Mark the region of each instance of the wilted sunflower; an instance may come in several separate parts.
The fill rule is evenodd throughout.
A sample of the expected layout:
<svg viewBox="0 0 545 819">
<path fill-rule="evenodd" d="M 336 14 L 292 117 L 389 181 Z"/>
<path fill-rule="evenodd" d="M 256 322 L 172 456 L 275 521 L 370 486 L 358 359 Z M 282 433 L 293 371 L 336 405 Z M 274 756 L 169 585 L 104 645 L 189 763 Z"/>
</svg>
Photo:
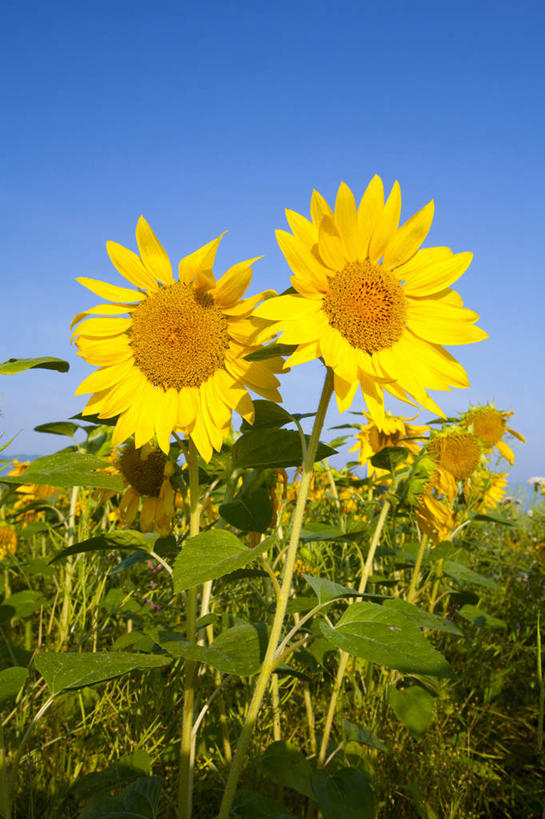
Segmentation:
<svg viewBox="0 0 545 819">
<path fill-rule="evenodd" d="M 359 451 L 358 460 L 362 466 L 367 465 L 369 477 L 375 474 L 386 474 L 386 470 L 381 470 L 374 467 L 370 462 L 371 457 L 386 447 L 397 446 L 403 447 L 413 454 L 417 454 L 421 446 L 419 442 L 423 440 L 429 431 L 429 427 L 409 424 L 416 416 L 409 418 L 394 416 L 387 411 L 382 422 L 375 422 L 369 413 L 362 413 L 368 418 L 368 423 L 362 427 L 360 432 L 356 435 L 357 443 L 349 452 Z"/>
<path fill-rule="evenodd" d="M 459 492 L 457 483 L 461 481 L 467 481 L 475 472 L 480 465 L 483 452 L 483 445 L 477 436 L 465 428 L 458 426 L 448 426 L 440 432 L 436 433 L 426 446 L 427 454 L 436 462 L 437 468 L 430 480 L 430 485 L 434 486 L 439 494 L 447 497 L 451 504 Z"/>
<path fill-rule="evenodd" d="M 433 492 L 427 492 L 422 495 L 418 504 L 415 510 L 416 519 L 423 532 L 433 541 L 437 543 L 449 539 L 454 528 L 454 514 L 451 505 L 447 504 L 446 499 L 442 500 L 434 496 Z"/>
<path fill-rule="evenodd" d="M 507 426 L 507 419 L 515 413 L 513 411 L 505 412 L 496 409 L 492 402 L 486 405 L 473 407 L 462 417 L 464 422 L 480 439 L 488 450 L 495 447 L 502 456 L 513 466 L 515 459 L 513 451 L 502 439 L 507 432 L 524 443 L 526 437 Z"/>
<path fill-rule="evenodd" d="M 467 502 L 472 504 L 477 511 L 482 512 L 495 508 L 504 498 L 507 484 L 507 473 L 491 473 L 484 465 L 471 477 L 471 489 L 467 496 Z"/>
<path fill-rule="evenodd" d="M 286 363 L 289 367 L 321 356 L 335 374 L 335 391 L 340 412 L 349 407 L 359 384 L 372 417 L 380 422 L 383 416 L 384 389 L 403 400 L 443 414 L 427 393 L 427 389 L 449 390 L 450 386 L 467 387 L 469 383 L 464 369 L 440 344 L 468 344 L 488 337 L 475 323 L 479 314 L 464 308 L 462 300 L 450 287 L 465 271 L 473 258 L 471 253 L 454 254 L 446 246 L 418 250 L 430 230 L 434 207 L 432 201 L 399 228 L 401 205 L 400 187 L 396 181 L 386 203 L 381 178 L 373 177 L 358 207 L 348 185 L 340 183 L 334 213 L 321 195 L 314 190 L 311 201 L 311 221 L 290 210 L 285 212 L 292 232 L 277 231 L 277 240 L 294 274 L 291 280 L 296 293 L 273 298 L 258 307 L 255 314 L 271 322 L 270 332 L 281 332 L 280 341 L 299 346 Z"/>
<path fill-rule="evenodd" d="M 244 357 L 259 347 L 248 340 L 261 324 L 250 316 L 258 302 L 275 292 L 267 291 L 247 299 L 241 299 L 251 280 L 253 259 L 234 265 L 216 282 L 212 268 L 221 236 L 183 259 L 179 266 L 179 280 L 175 280 L 169 258 L 145 219 L 141 217 L 137 223 L 136 236 L 140 256 L 113 241 L 106 244 L 112 264 L 136 289 L 116 286 L 88 278 L 77 278 L 80 283 L 112 304 L 101 304 L 77 315 L 71 325 L 79 324 L 73 335 L 79 354 L 89 363 L 100 368 L 83 381 L 75 394 L 94 393 L 82 413 L 107 418 L 120 415 L 113 434 L 113 444 L 117 446 L 134 433 L 136 447 L 140 448 L 156 435 L 160 448 L 167 454 L 172 431 L 178 431 L 190 435 L 203 458 L 210 460 L 213 448 L 219 450 L 229 429 L 233 409 L 248 421 L 253 422 L 254 412 L 248 388 L 270 400 L 281 401 L 274 372 L 281 371 L 282 360 L 276 357 L 257 362 L 246 361 Z"/>
<path fill-rule="evenodd" d="M 142 532 L 150 531 L 154 526 L 162 537 L 170 532 L 175 507 L 174 500 L 174 489 L 170 480 L 175 470 L 174 464 L 165 454 L 148 443 L 139 449 L 135 448 L 133 441 L 129 441 L 120 451 L 118 462 L 119 469 L 128 486 L 119 504 L 119 512 L 122 519 L 129 525 L 134 521 L 138 512 L 141 499 L 143 499 L 140 521 Z"/>
</svg>

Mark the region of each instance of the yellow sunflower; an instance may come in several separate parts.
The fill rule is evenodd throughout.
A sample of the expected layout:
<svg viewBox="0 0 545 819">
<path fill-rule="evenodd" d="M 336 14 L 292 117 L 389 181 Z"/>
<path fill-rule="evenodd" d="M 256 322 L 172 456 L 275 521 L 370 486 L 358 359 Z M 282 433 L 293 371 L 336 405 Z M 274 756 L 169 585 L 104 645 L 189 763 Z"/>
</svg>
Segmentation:
<svg viewBox="0 0 545 819">
<path fill-rule="evenodd" d="M 455 525 L 454 513 L 451 505 L 438 498 L 431 492 L 425 492 L 421 497 L 419 502 L 415 510 L 415 514 L 418 524 L 422 530 L 433 542 L 438 543 L 442 541 L 449 540 Z"/>
<path fill-rule="evenodd" d="M 409 424 L 415 417 L 409 418 L 394 416 L 387 410 L 381 423 L 375 422 L 369 413 L 362 413 L 368 418 L 368 423 L 362 427 L 360 432 L 356 435 L 357 443 L 349 452 L 359 451 L 358 460 L 362 466 L 367 465 L 368 476 L 386 474 L 385 470 L 376 469 L 370 462 L 371 457 L 386 447 L 395 446 L 402 446 L 413 454 L 418 453 L 421 445 L 419 441 L 423 440 L 429 431 L 429 427 Z"/>
<path fill-rule="evenodd" d="M 17 550 L 17 534 L 13 528 L 4 524 L 0 524 L 0 560 L 3 560 L 6 556 L 15 554 Z"/>
<path fill-rule="evenodd" d="M 473 503 L 477 511 L 482 512 L 495 508 L 501 502 L 505 495 L 507 480 L 507 473 L 491 473 L 486 467 L 482 467 L 471 477 L 471 488 L 467 498 L 468 503 Z"/>
<path fill-rule="evenodd" d="M 162 537 L 170 532 L 175 509 L 174 497 L 175 493 L 170 479 L 175 471 L 174 463 L 162 452 L 148 443 L 139 449 L 135 448 L 133 441 L 129 441 L 119 452 L 118 466 L 128 486 L 119 504 L 119 515 L 129 527 L 136 517 L 140 506 L 140 500 L 144 498 L 139 521 L 143 532 L 150 531 L 154 526 Z"/>
<path fill-rule="evenodd" d="M 483 446 L 479 438 L 467 429 L 457 426 L 449 426 L 434 435 L 426 446 L 427 453 L 435 460 L 437 467 L 430 480 L 430 486 L 434 487 L 439 495 L 444 495 L 451 504 L 458 494 L 458 482 L 465 482 L 473 475 L 480 465 L 483 452 Z"/>
<path fill-rule="evenodd" d="M 526 437 L 507 426 L 507 421 L 514 413 L 513 411 L 505 412 L 496 409 L 493 402 L 485 405 L 473 407 L 463 416 L 463 421 L 482 441 L 486 449 L 496 448 L 501 455 L 513 466 L 515 459 L 513 451 L 502 439 L 507 432 L 524 443 Z"/>
<path fill-rule="evenodd" d="M 401 205 L 400 187 L 396 181 L 385 203 L 382 179 L 373 177 L 358 206 L 347 184 L 340 183 L 334 211 L 316 190 L 311 199 L 311 221 L 290 210 L 285 213 L 292 232 L 277 231 L 278 242 L 294 274 L 291 280 L 296 293 L 281 295 L 259 306 L 255 314 L 271 322 L 270 333 L 281 332 L 281 341 L 299 346 L 285 364 L 289 366 L 321 357 L 335 373 L 335 391 L 340 412 L 349 407 L 359 384 L 372 417 L 381 423 L 384 413 L 384 388 L 395 397 L 442 414 L 425 390 L 449 390 L 451 386 L 466 388 L 469 384 L 464 368 L 440 345 L 473 343 L 488 336 L 474 324 L 479 314 L 464 308 L 460 296 L 450 288 L 471 263 L 472 253 L 454 253 L 446 247 L 419 249 L 431 226 L 434 206 L 432 201 L 399 228 Z"/>
<path fill-rule="evenodd" d="M 113 435 L 113 445 L 119 445 L 134 433 L 136 447 L 140 448 L 156 436 L 161 449 L 168 454 L 171 432 L 178 431 L 190 435 L 203 458 L 210 460 L 213 448 L 219 450 L 229 430 L 233 409 L 251 423 L 255 414 L 248 388 L 269 400 L 281 401 L 274 372 L 281 372 L 282 362 L 278 357 L 256 362 L 245 361 L 245 357 L 260 346 L 249 340 L 261 324 L 250 315 L 258 302 L 275 293 L 269 290 L 245 300 L 241 298 L 251 280 L 253 259 L 233 265 L 217 282 L 212 269 L 221 236 L 183 259 L 179 265 L 179 279 L 175 279 L 169 258 L 145 219 L 141 216 L 135 229 L 140 256 L 113 241 L 107 243 L 108 255 L 118 271 L 135 288 L 121 287 L 85 277 L 76 279 L 94 293 L 112 302 L 93 307 L 77 315 L 71 325 L 78 325 L 73 335 L 79 353 L 88 363 L 100 367 L 82 382 L 75 394 L 94 393 L 82 413 L 106 418 L 119 416 Z"/>
</svg>

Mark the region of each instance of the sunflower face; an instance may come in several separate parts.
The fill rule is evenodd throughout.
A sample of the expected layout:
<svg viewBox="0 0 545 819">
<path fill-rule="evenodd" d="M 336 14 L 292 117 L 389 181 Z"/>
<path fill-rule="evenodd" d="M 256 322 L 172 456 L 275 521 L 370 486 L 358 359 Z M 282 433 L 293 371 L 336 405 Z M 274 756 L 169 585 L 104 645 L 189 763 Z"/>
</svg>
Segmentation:
<svg viewBox="0 0 545 819">
<path fill-rule="evenodd" d="M 403 400 L 443 414 L 425 390 L 470 386 L 464 370 L 441 344 L 466 344 L 486 338 L 486 333 L 474 326 L 479 315 L 464 308 L 461 298 L 450 287 L 470 265 L 472 253 L 453 253 L 446 247 L 419 249 L 431 226 L 433 211 L 432 201 L 399 228 L 401 201 L 399 186 L 396 182 L 386 202 L 381 178 L 373 177 L 358 207 L 350 189 L 341 182 L 334 211 L 316 190 L 311 200 L 311 221 L 292 211 L 286 213 L 292 232 L 277 231 L 278 242 L 294 274 L 291 280 L 296 293 L 271 299 L 256 309 L 256 314 L 269 322 L 269 337 L 278 331 L 282 342 L 299 346 L 286 364 L 290 366 L 320 357 L 333 369 L 338 406 L 341 411 L 349 407 L 359 384 L 371 415 L 380 423 L 384 416 L 384 390 Z"/>
<path fill-rule="evenodd" d="M 428 453 L 437 460 L 438 466 L 450 473 L 456 480 L 464 480 L 470 477 L 479 465 L 482 452 L 482 447 L 477 436 L 468 431 L 462 430 L 448 430 L 444 433 L 441 433 L 431 440 L 428 446 Z"/>
<path fill-rule="evenodd" d="M 251 280 L 253 259 L 234 265 L 216 282 L 212 268 L 221 237 L 181 260 L 179 268 L 179 279 L 175 279 L 169 259 L 147 222 L 141 217 L 135 230 L 140 256 L 112 241 L 107 244 L 108 253 L 118 271 L 135 289 L 116 286 L 92 279 L 78 278 L 79 283 L 111 303 L 98 305 L 77 315 L 73 321 L 75 342 L 81 357 L 99 368 L 84 380 L 75 394 L 93 393 L 82 414 L 97 414 L 102 418 L 119 416 L 112 440 L 115 447 L 134 434 L 136 450 L 156 438 L 163 452 L 168 453 L 171 433 L 177 431 L 190 435 L 203 458 L 209 460 L 214 449 L 219 450 L 229 430 L 233 409 L 251 423 L 255 414 L 248 388 L 271 401 L 281 401 L 275 373 L 282 371 L 283 361 L 277 357 L 257 362 L 246 362 L 245 356 L 259 348 L 256 337 L 265 322 L 253 317 L 252 312 L 259 301 L 274 295 L 274 291 L 266 291 L 248 299 L 241 298 Z"/>
<path fill-rule="evenodd" d="M 502 438 L 506 430 L 506 421 L 503 413 L 491 407 L 482 407 L 471 411 L 468 415 L 468 420 L 476 434 L 486 446 L 490 448 L 496 445 Z"/>
<path fill-rule="evenodd" d="M 165 466 L 168 460 L 166 455 L 148 445 L 141 449 L 135 449 L 134 442 L 130 441 L 122 449 L 119 458 L 119 467 L 125 480 L 141 495 L 158 497 L 160 493 L 165 474 Z"/>
</svg>

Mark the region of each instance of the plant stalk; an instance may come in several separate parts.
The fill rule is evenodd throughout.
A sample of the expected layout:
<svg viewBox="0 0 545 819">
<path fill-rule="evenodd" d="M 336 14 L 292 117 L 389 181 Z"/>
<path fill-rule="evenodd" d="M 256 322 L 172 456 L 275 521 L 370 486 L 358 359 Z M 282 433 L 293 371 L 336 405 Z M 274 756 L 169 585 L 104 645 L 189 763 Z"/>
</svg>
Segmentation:
<svg viewBox="0 0 545 819">
<path fill-rule="evenodd" d="M 219 813 L 219 819 L 228 819 L 257 718 L 272 673 L 275 666 L 275 655 L 281 635 L 290 592 L 300 533 L 303 523 L 307 497 L 313 472 L 314 459 L 319 441 L 319 437 L 333 390 L 333 371 L 328 367 L 311 436 L 303 463 L 303 469 L 286 557 L 280 595 L 277 605 L 264 660 L 258 676 L 230 769 Z"/>
<path fill-rule="evenodd" d="M 194 750 L 195 738 L 192 734 L 195 699 L 196 661 L 186 660 L 184 674 L 184 695 L 182 719 L 182 730 L 180 756 L 179 801 L 178 815 L 180 819 L 190 819 L 192 812 L 192 795 Z M 190 437 L 187 458 L 189 477 L 190 501 L 190 537 L 198 535 L 200 526 L 198 455 L 195 445 Z M 197 611 L 197 588 L 188 590 L 187 597 L 186 622 L 186 639 L 191 642 L 195 642 Z"/>
</svg>

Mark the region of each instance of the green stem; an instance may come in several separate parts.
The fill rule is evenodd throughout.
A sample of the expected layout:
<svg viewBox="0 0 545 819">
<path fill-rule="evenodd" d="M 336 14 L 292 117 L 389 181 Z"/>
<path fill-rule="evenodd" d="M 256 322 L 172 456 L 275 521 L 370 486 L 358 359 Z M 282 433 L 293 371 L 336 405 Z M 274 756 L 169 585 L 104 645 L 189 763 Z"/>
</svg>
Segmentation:
<svg viewBox="0 0 545 819">
<path fill-rule="evenodd" d="M 184 694 L 180 759 L 179 798 L 179 819 L 190 819 L 192 812 L 192 796 L 194 749 L 194 740 L 192 736 L 193 719 L 195 699 L 196 662 L 187 660 L 185 664 L 184 675 Z M 198 457 L 195 445 L 190 437 L 187 463 L 188 463 L 190 498 L 190 537 L 199 534 L 200 520 L 198 464 Z M 187 594 L 186 621 L 186 639 L 191 642 L 195 642 L 197 612 L 197 587 L 189 590 Z"/>
<path fill-rule="evenodd" d="M 429 611 L 433 613 L 437 601 L 437 597 L 440 583 L 443 573 L 444 559 L 440 559 L 437 563 L 435 568 L 436 576 L 432 589 L 429 606 Z"/>
<path fill-rule="evenodd" d="M 341 651 L 339 665 L 327 713 L 318 759 L 318 766 L 323 766 L 326 759 L 328 745 L 336 710 L 338 698 L 343 685 L 344 678 L 349 657 L 348 653 Z M 364 593 L 372 571 L 375 554 L 391 504 L 387 499 L 383 504 L 369 550 L 358 588 L 360 594 Z M 394 492 L 397 483 L 394 477 L 391 491 Z"/>
<path fill-rule="evenodd" d="M 418 551 L 413 571 L 407 596 L 407 601 L 412 603 L 416 596 L 416 588 L 418 583 L 420 570 L 428 539 L 426 535 L 422 534 Z"/>
<path fill-rule="evenodd" d="M 312 433 L 303 464 L 303 469 L 286 557 L 280 595 L 273 620 L 266 652 L 260 672 L 257 678 L 252 698 L 248 707 L 245 720 L 230 769 L 219 813 L 219 819 L 228 819 L 259 711 L 272 673 L 275 666 L 275 654 L 281 635 L 290 592 L 300 533 L 303 524 L 306 501 L 313 471 L 314 460 L 327 409 L 333 390 L 333 372 L 328 368 Z"/>
<path fill-rule="evenodd" d="M 538 611 L 537 622 L 537 672 L 539 691 L 538 725 L 538 751 L 541 752 L 543 745 L 543 726 L 545 706 L 545 686 L 543 677 L 542 662 L 542 656 L 540 626 L 540 616 Z"/>
</svg>

